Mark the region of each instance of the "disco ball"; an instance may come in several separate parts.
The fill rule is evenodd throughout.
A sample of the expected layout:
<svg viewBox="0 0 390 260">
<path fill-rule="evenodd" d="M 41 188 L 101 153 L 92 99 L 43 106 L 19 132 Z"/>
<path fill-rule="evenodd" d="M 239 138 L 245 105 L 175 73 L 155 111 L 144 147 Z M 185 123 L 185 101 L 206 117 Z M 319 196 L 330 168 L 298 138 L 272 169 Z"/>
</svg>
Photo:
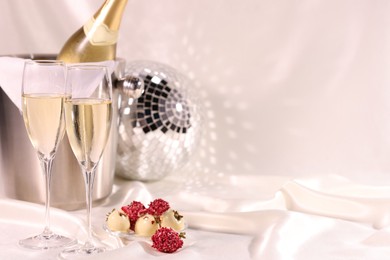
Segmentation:
<svg viewBox="0 0 390 260">
<path fill-rule="evenodd" d="M 173 68 L 163 64 L 151 61 L 135 61 L 126 63 L 125 75 L 135 76 L 144 82 L 144 91 L 138 99 L 129 98 L 126 94 L 119 94 L 118 104 L 119 108 L 119 134 L 116 170 L 117 175 L 127 179 L 146 181 L 158 180 L 185 165 L 193 154 L 200 140 L 202 119 L 199 98 L 189 79 Z"/>
</svg>

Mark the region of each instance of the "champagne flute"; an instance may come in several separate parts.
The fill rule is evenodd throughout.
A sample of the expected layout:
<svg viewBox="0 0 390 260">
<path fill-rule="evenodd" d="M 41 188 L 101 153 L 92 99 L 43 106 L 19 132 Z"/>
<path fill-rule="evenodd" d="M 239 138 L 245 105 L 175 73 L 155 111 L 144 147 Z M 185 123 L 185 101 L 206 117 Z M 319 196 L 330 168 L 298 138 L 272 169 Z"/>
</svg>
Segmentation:
<svg viewBox="0 0 390 260">
<path fill-rule="evenodd" d="M 106 249 L 95 245 L 93 240 L 92 233 L 91 216 L 93 187 L 96 168 L 106 145 L 110 130 L 112 115 L 112 88 L 111 79 L 105 66 L 93 65 L 74 65 L 67 68 L 67 84 L 71 89 L 71 97 L 65 101 L 66 130 L 72 150 L 76 157 L 82 170 L 85 183 L 86 193 L 86 201 L 88 238 L 84 245 L 66 249 L 60 254 L 61 257 L 66 258 L 73 255 L 89 255 L 102 252 Z"/>
<path fill-rule="evenodd" d="M 64 100 L 67 94 L 65 82 L 66 78 L 66 67 L 64 63 L 59 61 L 42 60 L 26 61 L 24 65 L 22 87 L 22 112 L 25 125 L 30 139 L 37 153 L 44 173 L 45 181 L 45 227 L 41 234 L 18 241 L 22 247 L 34 249 L 46 249 L 55 248 L 71 244 L 75 242 L 75 240 L 53 233 L 50 228 L 50 195 L 51 171 L 52 165 L 58 146 L 64 135 L 65 130 L 64 107 Z"/>
</svg>

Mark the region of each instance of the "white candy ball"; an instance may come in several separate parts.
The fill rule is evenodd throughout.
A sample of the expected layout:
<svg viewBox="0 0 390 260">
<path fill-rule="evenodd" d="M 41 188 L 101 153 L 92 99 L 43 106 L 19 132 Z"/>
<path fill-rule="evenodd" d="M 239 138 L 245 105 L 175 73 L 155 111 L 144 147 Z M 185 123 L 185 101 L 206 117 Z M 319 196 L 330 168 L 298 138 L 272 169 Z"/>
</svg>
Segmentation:
<svg viewBox="0 0 390 260">
<path fill-rule="evenodd" d="M 157 231 L 158 227 L 158 225 L 154 217 L 155 216 L 153 216 L 149 214 L 145 214 L 145 215 L 140 217 L 136 222 L 135 226 L 135 230 L 134 230 L 137 235 L 150 237 L 151 236 Z"/>
<path fill-rule="evenodd" d="M 164 227 L 169 227 L 177 231 L 179 231 L 183 230 L 185 226 L 184 222 L 184 217 L 179 217 L 179 213 L 178 212 L 171 209 L 168 209 L 161 217 L 161 226 Z"/>
<path fill-rule="evenodd" d="M 115 231 L 127 232 L 130 228 L 130 221 L 127 215 L 115 209 L 109 214 L 106 221 L 107 225 L 110 230 Z"/>
</svg>

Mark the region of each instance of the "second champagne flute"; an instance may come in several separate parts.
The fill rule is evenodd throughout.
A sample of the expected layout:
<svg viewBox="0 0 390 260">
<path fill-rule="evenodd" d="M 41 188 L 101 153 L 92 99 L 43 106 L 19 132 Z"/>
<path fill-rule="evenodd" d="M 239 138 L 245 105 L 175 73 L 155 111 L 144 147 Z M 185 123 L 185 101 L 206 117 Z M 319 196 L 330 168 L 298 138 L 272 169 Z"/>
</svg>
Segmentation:
<svg viewBox="0 0 390 260">
<path fill-rule="evenodd" d="M 91 217 L 93 187 L 95 175 L 95 170 L 99 162 L 107 142 L 111 125 L 112 113 L 112 88 L 111 79 L 105 66 L 91 65 L 74 65 L 68 67 L 67 80 L 67 86 L 71 88 L 71 97 L 65 101 L 66 130 L 72 150 L 76 157 L 82 170 L 85 182 L 86 194 L 86 201 L 88 233 L 88 240 L 82 245 L 75 248 L 66 249 L 60 254 L 64 258 L 74 255 L 88 255 L 103 252 L 106 248 L 97 246 L 93 243 Z"/>
</svg>

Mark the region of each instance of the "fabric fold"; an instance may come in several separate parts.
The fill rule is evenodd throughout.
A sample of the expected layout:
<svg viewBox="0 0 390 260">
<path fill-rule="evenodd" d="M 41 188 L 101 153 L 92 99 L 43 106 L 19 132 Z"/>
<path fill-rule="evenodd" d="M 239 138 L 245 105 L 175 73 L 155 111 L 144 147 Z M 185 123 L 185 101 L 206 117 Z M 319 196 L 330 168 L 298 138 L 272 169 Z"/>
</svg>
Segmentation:
<svg viewBox="0 0 390 260">
<path fill-rule="evenodd" d="M 294 181 L 292 181 L 285 184 L 281 189 L 286 199 L 286 208 L 289 210 L 340 219 L 370 224 L 375 228 L 379 229 L 388 226 L 390 220 L 389 218 L 390 202 L 389 198 L 355 197 L 351 197 L 328 194 L 310 189 Z"/>
</svg>

